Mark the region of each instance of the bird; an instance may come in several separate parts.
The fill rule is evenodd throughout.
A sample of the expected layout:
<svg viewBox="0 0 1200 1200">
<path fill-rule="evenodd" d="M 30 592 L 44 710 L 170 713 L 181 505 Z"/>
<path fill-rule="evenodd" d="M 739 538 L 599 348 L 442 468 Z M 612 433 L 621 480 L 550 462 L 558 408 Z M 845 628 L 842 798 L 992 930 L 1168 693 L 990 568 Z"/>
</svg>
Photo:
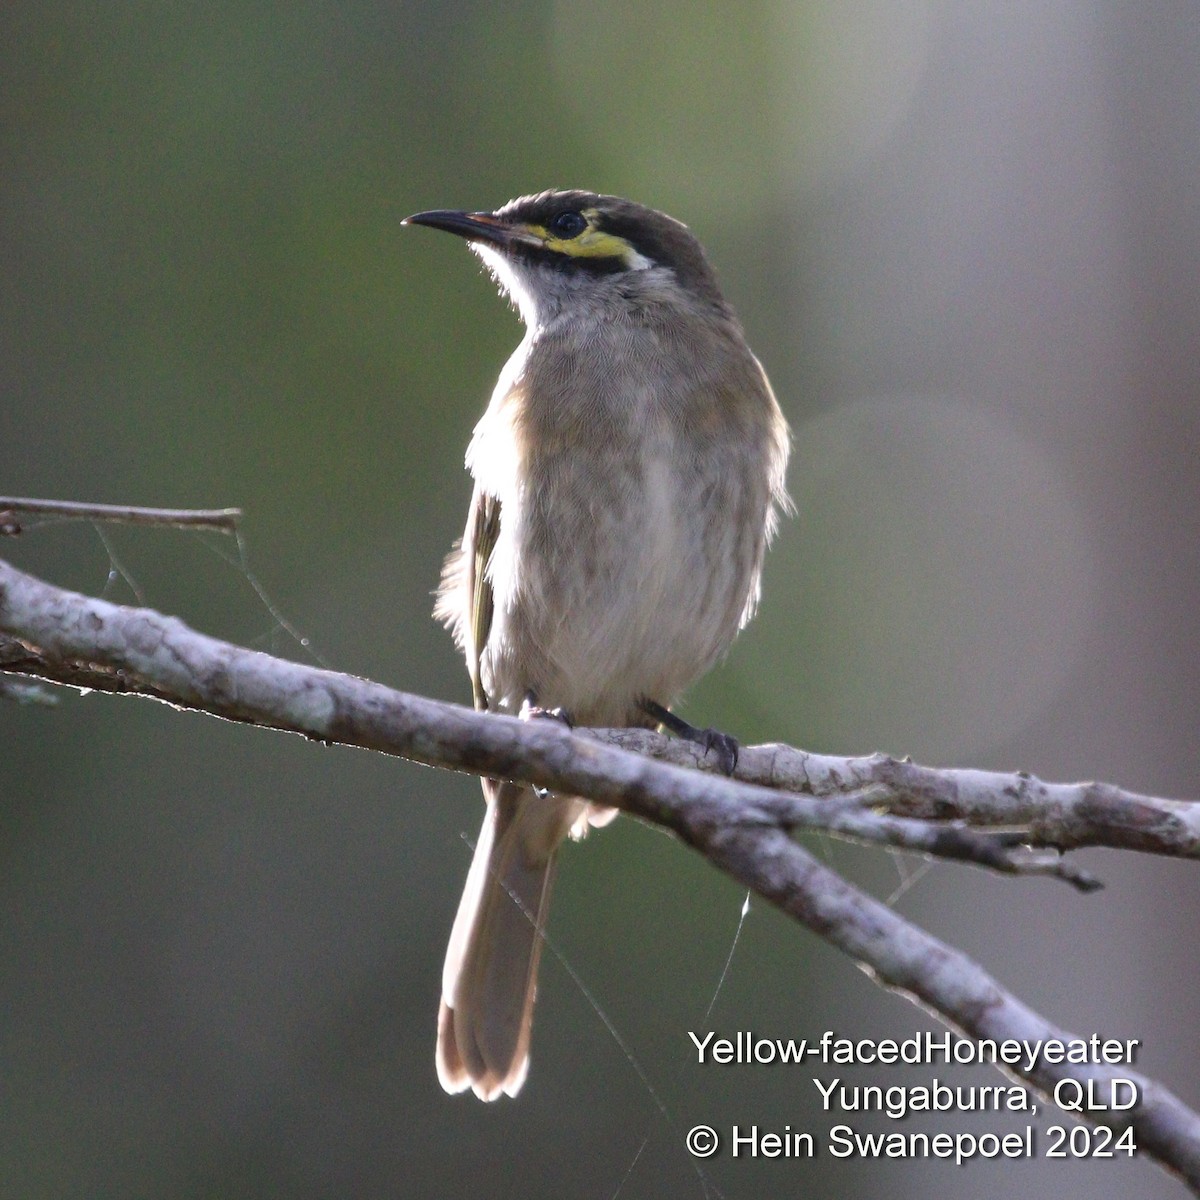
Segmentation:
<svg viewBox="0 0 1200 1200">
<path fill-rule="evenodd" d="M 429 210 L 404 221 L 464 238 L 512 302 L 526 332 L 503 368 L 465 456 L 475 487 L 463 535 L 446 558 L 434 611 L 465 654 L 476 708 L 530 717 L 551 715 L 590 726 L 666 727 L 715 749 L 727 772 L 736 760 L 736 742 L 711 730 L 696 730 L 670 711 L 687 687 L 717 663 L 758 606 L 764 553 L 790 503 L 784 482 L 791 434 L 772 388 L 698 240 L 683 222 L 628 199 L 582 190 L 552 189 L 514 199 L 494 211 Z M 486 813 L 448 945 L 443 973 L 436 1055 L 437 1079 L 450 1094 L 472 1089 L 482 1101 L 516 1095 L 527 1077 L 538 967 L 559 846 L 614 817 L 615 810 L 504 780 L 483 780 Z"/>
</svg>

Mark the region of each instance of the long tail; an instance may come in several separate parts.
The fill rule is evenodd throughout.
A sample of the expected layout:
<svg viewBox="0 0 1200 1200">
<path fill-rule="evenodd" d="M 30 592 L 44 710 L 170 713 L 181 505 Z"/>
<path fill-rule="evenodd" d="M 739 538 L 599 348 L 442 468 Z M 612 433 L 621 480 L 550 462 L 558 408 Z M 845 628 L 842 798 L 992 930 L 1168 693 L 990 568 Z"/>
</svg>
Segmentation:
<svg viewBox="0 0 1200 1200">
<path fill-rule="evenodd" d="M 577 802 L 535 796 L 530 789 L 511 784 L 485 781 L 488 808 L 451 935 L 444 966 L 436 1061 L 439 1080 L 447 1092 L 459 1092 L 470 1086 L 483 1101 L 518 1093 L 528 1070 L 530 1034 L 538 968 L 558 846 L 568 831 Z"/>
</svg>

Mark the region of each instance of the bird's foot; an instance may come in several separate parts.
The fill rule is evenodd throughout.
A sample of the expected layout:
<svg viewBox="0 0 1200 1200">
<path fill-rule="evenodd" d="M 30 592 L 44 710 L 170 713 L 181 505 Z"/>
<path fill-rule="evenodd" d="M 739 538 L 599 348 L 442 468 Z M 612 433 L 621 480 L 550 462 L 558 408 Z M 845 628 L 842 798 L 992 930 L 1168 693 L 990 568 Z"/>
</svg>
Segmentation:
<svg viewBox="0 0 1200 1200">
<path fill-rule="evenodd" d="M 549 719 L 561 722 L 569 730 L 574 728 L 574 719 L 562 706 L 549 709 L 541 707 L 537 702 L 536 694 L 531 690 L 526 692 L 518 715 L 521 720 Z M 549 789 L 535 786 L 533 790 L 540 799 L 546 799 L 551 793 Z"/>
<path fill-rule="evenodd" d="M 527 691 L 518 714 L 521 720 L 542 719 L 553 719 L 560 722 L 570 729 L 575 728 L 575 721 L 569 712 L 562 707 L 544 708 L 538 704 L 536 694 L 532 691 Z"/>
<path fill-rule="evenodd" d="M 642 710 L 674 735 L 702 747 L 706 756 L 714 751 L 719 769 L 726 775 L 732 775 L 737 765 L 739 753 L 739 744 L 735 738 L 716 729 L 695 727 L 655 701 L 645 697 L 640 703 Z"/>
</svg>

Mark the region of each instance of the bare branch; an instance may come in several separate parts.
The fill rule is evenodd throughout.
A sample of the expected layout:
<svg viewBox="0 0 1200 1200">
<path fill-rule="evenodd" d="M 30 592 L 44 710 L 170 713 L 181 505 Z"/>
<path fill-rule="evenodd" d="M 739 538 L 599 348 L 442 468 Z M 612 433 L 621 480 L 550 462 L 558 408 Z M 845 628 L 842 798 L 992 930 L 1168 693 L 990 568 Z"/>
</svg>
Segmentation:
<svg viewBox="0 0 1200 1200">
<path fill-rule="evenodd" d="M 915 1000 L 970 1037 L 1033 1042 L 1073 1037 L 1025 1006 L 968 957 L 939 941 L 819 863 L 789 836 L 797 828 L 820 828 L 857 839 L 898 844 L 1012 871 L 1013 838 L 940 821 L 974 819 L 985 825 L 1037 828 L 1046 845 L 1096 843 L 1096 829 L 1120 829 L 1120 814 L 1144 810 L 1158 821 L 1195 822 L 1196 805 L 1138 797 L 1104 785 L 1047 785 L 1027 777 L 938 771 L 882 757 L 837 759 L 776 747 L 747 748 L 741 755 L 740 782 L 620 749 L 627 745 L 696 765 L 695 750 L 650 733 L 630 731 L 571 732 L 557 722 L 525 722 L 393 691 L 375 683 L 270 657 L 198 634 L 176 619 L 149 610 L 122 607 L 56 588 L 0 562 L 0 630 L 11 636 L 0 647 L 0 670 L 86 687 L 135 692 L 230 719 L 301 733 L 309 738 L 368 748 L 434 765 L 512 779 L 614 805 L 671 830 L 720 868 L 859 962 L 883 985 Z M 1141 1103 L 1131 1112 L 1087 1112 L 1087 1118 L 1135 1128 L 1138 1146 L 1200 1193 L 1200 1118 L 1169 1091 L 1128 1067 L 1041 1062 L 1011 1070 L 1045 1096 L 1062 1078 L 1105 1083 L 1120 1076 L 1138 1086 Z M 1145 848 L 1195 856 L 1194 840 L 1145 835 L 1149 817 L 1135 825 Z M 1084 840 L 1047 836 L 1057 823 L 1088 831 Z M 1085 825 L 1087 804 L 1102 812 L 1098 824 Z M 1076 871 L 1063 876 L 1084 887 L 1090 881 Z M 883 818 L 871 809 L 882 802 L 893 811 Z"/>
<path fill-rule="evenodd" d="M 18 534 L 21 528 L 18 516 L 46 516 L 147 526 L 155 525 L 176 528 L 200 528 L 226 533 L 235 533 L 243 510 L 232 508 L 211 510 L 169 509 L 0 496 L 0 536 Z"/>
<path fill-rule="evenodd" d="M 875 789 L 872 802 L 893 814 L 923 821 L 962 821 L 972 826 L 1020 830 L 1024 844 L 1059 850 L 1101 846 L 1186 858 L 1200 858 L 1200 803 L 1147 796 L 1099 782 L 1047 783 L 1025 772 L 1006 773 L 967 769 L 934 768 L 884 755 L 841 757 L 813 754 L 780 743 L 743 748 L 735 776 L 766 787 L 818 796 L 834 796 L 847 789 Z M 694 747 L 679 741 L 667 741 L 644 730 L 594 731 L 605 742 L 678 764 L 712 769 Z"/>
</svg>

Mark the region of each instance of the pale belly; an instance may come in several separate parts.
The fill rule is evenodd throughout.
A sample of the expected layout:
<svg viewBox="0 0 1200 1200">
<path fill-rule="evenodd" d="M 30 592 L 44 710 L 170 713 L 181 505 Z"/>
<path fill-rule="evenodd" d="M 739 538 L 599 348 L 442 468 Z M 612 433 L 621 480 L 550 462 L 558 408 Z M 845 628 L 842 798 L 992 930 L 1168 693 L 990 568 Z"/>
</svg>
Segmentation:
<svg viewBox="0 0 1200 1200">
<path fill-rule="evenodd" d="M 601 503 L 576 504 L 577 487 L 515 515 L 492 561 L 497 607 L 483 660 L 485 688 L 499 705 L 514 711 L 531 691 L 543 707 L 562 707 L 585 724 L 646 723 L 637 706 L 643 697 L 670 705 L 689 684 L 710 668 L 733 640 L 756 581 L 767 495 L 758 500 L 754 481 L 721 476 L 720 463 L 682 475 L 670 467 L 668 455 L 648 455 L 620 486 L 600 492 Z"/>
</svg>

